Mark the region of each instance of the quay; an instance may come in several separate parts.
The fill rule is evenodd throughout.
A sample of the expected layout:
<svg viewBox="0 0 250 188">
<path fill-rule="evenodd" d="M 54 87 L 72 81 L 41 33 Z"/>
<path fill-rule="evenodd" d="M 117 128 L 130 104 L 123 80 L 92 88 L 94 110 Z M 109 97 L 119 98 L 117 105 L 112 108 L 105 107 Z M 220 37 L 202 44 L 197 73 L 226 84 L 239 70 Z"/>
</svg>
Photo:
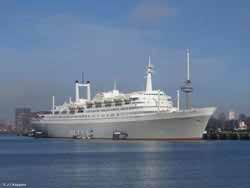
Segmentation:
<svg viewBox="0 0 250 188">
<path fill-rule="evenodd" d="M 203 139 L 206 140 L 250 140 L 250 130 L 239 131 L 231 130 L 229 131 L 222 131 L 218 132 L 214 131 L 208 131 L 208 132 L 203 134 Z"/>
</svg>

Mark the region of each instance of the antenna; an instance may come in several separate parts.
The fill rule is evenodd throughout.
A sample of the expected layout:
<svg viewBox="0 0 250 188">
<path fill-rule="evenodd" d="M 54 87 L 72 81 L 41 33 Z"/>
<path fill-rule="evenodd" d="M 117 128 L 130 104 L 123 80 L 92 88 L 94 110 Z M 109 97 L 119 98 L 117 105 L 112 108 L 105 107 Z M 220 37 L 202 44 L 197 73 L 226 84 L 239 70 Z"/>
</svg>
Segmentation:
<svg viewBox="0 0 250 188">
<path fill-rule="evenodd" d="M 117 90 L 116 84 L 116 80 L 114 80 L 114 83 L 113 90 Z"/>
<path fill-rule="evenodd" d="M 190 53 L 188 48 L 187 51 L 187 80 L 190 80 Z"/>
<path fill-rule="evenodd" d="M 55 96 L 52 96 L 52 113 L 54 116 L 55 110 Z"/>
<path fill-rule="evenodd" d="M 82 72 L 82 82 L 84 85 L 84 72 Z"/>
<path fill-rule="evenodd" d="M 177 109 L 179 112 L 180 108 L 180 90 L 177 90 Z"/>
</svg>

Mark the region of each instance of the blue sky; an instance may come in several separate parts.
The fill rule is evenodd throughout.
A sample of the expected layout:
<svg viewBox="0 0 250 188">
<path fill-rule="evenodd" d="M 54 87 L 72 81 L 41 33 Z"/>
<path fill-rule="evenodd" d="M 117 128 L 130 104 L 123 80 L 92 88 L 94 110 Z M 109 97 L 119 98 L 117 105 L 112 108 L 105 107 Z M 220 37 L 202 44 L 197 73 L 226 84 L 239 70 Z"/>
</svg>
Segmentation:
<svg viewBox="0 0 250 188">
<path fill-rule="evenodd" d="M 57 103 L 61 103 L 69 97 L 74 95 L 73 81 L 81 78 L 81 71 L 85 72 L 86 78 L 92 81 L 93 91 L 112 89 L 113 80 L 117 80 L 118 89 L 125 91 L 145 89 L 145 67 L 147 63 L 148 56 L 151 55 L 155 70 L 153 81 L 154 89 L 162 88 L 170 95 L 174 96 L 177 90 L 182 84 L 185 78 L 185 49 L 190 47 L 191 53 L 192 78 L 194 87 L 194 105 L 199 106 L 216 105 L 220 111 L 233 110 L 250 114 L 250 23 L 250 1 L 219 0 L 202 1 L 198 0 L 180 1 L 166 0 L 84 0 L 67 1 L 69 0 L 17 1 L 0 1 L 0 87 L 0 119 L 13 119 L 15 107 L 29 106 L 34 110 L 48 109 L 50 105 L 50 97 L 55 94 Z"/>
</svg>

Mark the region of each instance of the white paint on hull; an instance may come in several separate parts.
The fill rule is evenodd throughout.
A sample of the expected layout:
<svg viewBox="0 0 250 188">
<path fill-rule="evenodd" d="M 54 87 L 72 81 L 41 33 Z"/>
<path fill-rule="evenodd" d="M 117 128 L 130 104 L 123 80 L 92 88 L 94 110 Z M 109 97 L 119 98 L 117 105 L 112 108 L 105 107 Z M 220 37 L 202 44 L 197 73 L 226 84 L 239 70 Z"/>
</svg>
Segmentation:
<svg viewBox="0 0 250 188">
<path fill-rule="evenodd" d="M 93 134 L 94 138 L 107 138 L 111 139 L 113 134 L 114 130 L 124 131 L 124 132 L 128 133 L 128 139 L 197 139 L 202 137 L 202 134 L 206 127 L 208 120 L 215 110 L 215 108 L 204 108 L 200 109 L 195 109 L 191 111 L 187 111 L 168 113 L 157 113 L 145 116 L 133 116 L 124 118 L 96 119 L 94 120 L 68 119 L 58 121 L 52 120 L 42 120 L 38 122 L 33 123 L 35 129 L 41 130 L 47 133 L 49 137 L 73 137 L 75 132 L 79 132 L 84 136 L 88 131 L 93 130 Z"/>
</svg>

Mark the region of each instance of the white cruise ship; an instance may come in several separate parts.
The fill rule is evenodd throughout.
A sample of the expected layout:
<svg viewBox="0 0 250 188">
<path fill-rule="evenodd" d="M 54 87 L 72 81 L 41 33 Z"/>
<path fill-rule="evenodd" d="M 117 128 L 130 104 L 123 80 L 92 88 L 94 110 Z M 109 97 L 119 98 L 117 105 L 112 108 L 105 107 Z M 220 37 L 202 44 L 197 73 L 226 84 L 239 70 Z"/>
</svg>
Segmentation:
<svg viewBox="0 0 250 188">
<path fill-rule="evenodd" d="M 153 89 L 152 84 L 152 79 L 153 67 L 149 57 L 149 62 L 147 68 L 147 72 L 146 87 L 145 91 L 138 91 L 130 93 L 123 93 L 118 90 L 115 85 L 113 91 L 97 93 L 94 98 L 91 98 L 91 86 L 89 80 L 85 83 L 75 82 L 75 101 L 70 100 L 59 106 L 54 105 L 54 98 L 51 112 L 45 113 L 37 113 L 37 117 L 33 118 L 32 124 L 35 129 L 43 132 L 49 137 L 89 138 L 104 139 L 150 139 L 154 140 L 159 139 L 181 139 L 185 140 L 192 139 L 201 139 L 209 119 L 216 109 L 215 107 L 197 108 L 191 107 L 191 102 L 192 87 L 189 72 L 189 52 L 187 52 L 187 80 L 181 89 L 186 95 L 186 103 L 187 105 L 185 109 L 180 109 L 180 94 L 178 90 L 177 93 L 176 107 L 173 103 L 172 98 L 163 91 Z M 80 87 L 84 87 L 87 94 L 87 98 L 80 98 Z"/>
</svg>

